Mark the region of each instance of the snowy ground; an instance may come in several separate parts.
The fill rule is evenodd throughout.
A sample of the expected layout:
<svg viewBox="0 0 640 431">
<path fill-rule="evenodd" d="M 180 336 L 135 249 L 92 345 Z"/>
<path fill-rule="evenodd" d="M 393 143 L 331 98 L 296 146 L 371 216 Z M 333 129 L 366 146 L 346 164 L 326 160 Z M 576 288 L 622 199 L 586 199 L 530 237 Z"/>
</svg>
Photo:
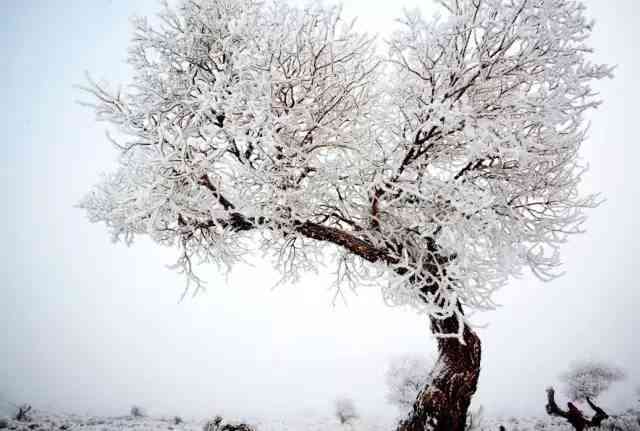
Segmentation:
<svg viewBox="0 0 640 431">
<path fill-rule="evenodd" d="M 133 431 L 161 430 L 176 431 L 201 431 L 205 428 L 206 420 L 200 421 L 185 421 L 176 425 L 174 418 L 154 418 L 146 417 L 142 418 L 126 417 L 105 418 L 93 417 L 85 418 L 74 416 L 35 416 L 30 422 L 20 422 L 13 420 L 8 420 L 6 429 L 14 431 L 55 430 L 109 431 L 126 429 Z M 313 419 L 315 420 L 277 421 L 247 421 L 256 431 L 300 431 L 305 430 L 312 431 L 365 431 L 377 431 L 389 428 L 358 422 L 344 426 L 339 424 L 335 419 Z M 211 431 L 217 429 L 212 426 Z"/>
<path fill-rule="evenodd" d="M 39 431 L 52 430 L 63 431 L 67 430 L 100 431 L 128 430 L 137 431 L 165 430 L 170 431 L 202 431 L 208 421 L 184 421 L 177 424 L 174 418 L 136 417 L 129 416 L 115 417 L 84 417 L 72 415 L 46 415 L 35 411 L 29 421 L 20 422 L 8 418 L 0 419 L 0 429 L 15 431 Z M 296 420 L 284 421 L 267 421 L 251 420 L 245 421 L 257 431 L 377 431 L 394 429 L 392 424 L 373 423 L 365 419 L 356 421 L 350 424 L 342 425 L 334 418 L 301 418 Z M 498 431 L 501 424 L 508 431 L 569 431 L 573 429 L 561 418 L 517 418 L 485 420 L 473 431 Z M 600 429 L 612 431 L 640 431 L 640 412 L 636 411 L 618 415 L 608 420 Z M 210 431 L 215 431 L 216 427 L 211 427 Z"/>
</svg>

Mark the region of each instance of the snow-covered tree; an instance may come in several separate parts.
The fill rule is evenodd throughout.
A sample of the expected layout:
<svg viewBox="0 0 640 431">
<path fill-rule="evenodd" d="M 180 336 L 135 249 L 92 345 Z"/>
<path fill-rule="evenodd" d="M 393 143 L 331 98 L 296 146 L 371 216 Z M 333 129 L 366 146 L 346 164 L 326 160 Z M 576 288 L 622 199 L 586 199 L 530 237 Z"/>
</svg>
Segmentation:
<svg viewBox="0 0 640 431">
<path fill-rule="evenodd" d="M 594 412 L 593 416 L 589 418 L 572 402 L 568 402 L 566 411 L 559 407 L 555 400 L 555 391 L 552 386 L 546 389 L 547 395 L 547 403 L 545 407 L 548 414 L 552 416 L 556 416 L 564 418 L 577 431 L 582 431 L 589 428 L 600 428 L 609 417 L 607 413 L 593 402 L 590 398 L 586 398 L 586 402 Z"/>
<path fill-rule="evenodd" d="M 592 427 L 600 427 L 609 416 L 604 410 L 595 404 L 593 400 L 610 387 L 614 382 L 622 380 L 625 376 L 624 372 L 619 368 L 609 363 L 592 360 L 583 360 L 571 363 L 568 370 L 560 376 L 565 394 L 569 398 L 574 401 L 585 401 L 595 413 L 594 417 L 586 418 L 580 409 L 571 401 L 567 403 L 568 409 L 564 410 L 558 407 L 555 401 L 555 392 L 553 388 L 547 388 L 547 403 L 546 407 L 548 414 L 563 417 L 578 431 Z"/>
<path fill-rule="evenodd" d="M 569 369 L 561 375 L 565 395 L 569 398 L 576 401 L 596 398 L 603 392 L 607 390 L 612 384 L 623 379 L 626 375 L 620 368 L 602 361 L 585 360 L 571 363 Z"/>
<path fill-rule="evenodd" d="M 387 400 L 398 407 L 405 412 L 409 411 L 413 405 L 420 390 L 428 384 L 430 371 L 435 361 L 430 360 L 425 356 L 417 354 L 406 354 L 393 358 L 390 362 L 385 375 L 387 387 Z"/>
<path fill-rule="evenodd" d="M 147 416 L 146 410 L 142 407 L 138 405 L 133 405 L 130 409 L 130 416 L 134 418 L 142 418 Z"/>
<path fill-rule="evenodd" d="M 114 126 L 110 138 L 120 153 L 118 167 L 81 202 L 92 222 L 104 222 L 114 237 L 130 244 L 136 236 L 146 235 L 159 244 L 181 250 L 176 266 L 183 271 L 196 293 L 204 285 L 194 272 L 194 264 L 213 262 L 229 268 L 256 247 L 273 255 L 286 280 L 294 280 L 334 253 L 337 285 L 354 287 L 364 281 L 384 280 L 384 299 L 392 305 L 409 304 L 429 317 L 440 353 L 429 384 L 400 430 L 463 430 L 469 402 L 476 389 L 480 366 L 480 342 L 463 311 L 491 309 L 493 292 L 527 267 L 544 280 L 553 279 L 560 264 L 558 248 L 572 234 L 581 232 L 585 209 L 598 204 L 595 197 L 578 194 L 578 185 L 585 169 L 579 159 L 579 147 L 586 137 L 583 114 L 599 104 L 590 83 L 611 74 L 611 68 L 589 63 L 587 39 L 592 27 L 580 2 L 569 0 L 439 0 L 444 15 L 427 21 L 417 11 L 407 12 L 386 47 L 387 55 L 380 55 L 374 39 L 355 30 L 352 21 L 342 19 L 339 8 L 317 5 L 297 8 L 282 2 L 247 0 L 183 0 L 175 10 L 165 5 L 158 27 L 138 18 L 128 60 L 135 70 L 132 83 L 120 92 L 92 82 L 88 87 L 98 119 Z"/>
<path fill-rule="evenodd" d="M 341 424 L 347 424 L 351 423 L 359 417 L 355 404 L 351 398 L 342 397 L 335 400 L 334 405 L 334 412 L 336 417 Z"/>
</svg>

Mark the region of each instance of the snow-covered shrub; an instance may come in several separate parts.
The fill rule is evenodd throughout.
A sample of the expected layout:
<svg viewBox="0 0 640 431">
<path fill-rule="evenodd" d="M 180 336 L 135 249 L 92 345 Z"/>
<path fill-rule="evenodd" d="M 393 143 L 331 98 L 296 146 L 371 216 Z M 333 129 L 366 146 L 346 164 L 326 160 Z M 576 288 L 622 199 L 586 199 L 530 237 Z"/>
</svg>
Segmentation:
<svg viewBox="0 0 640 431">
<path fill-rule="evenodd" d="M 133 405 L 130 410 L 130 416 L 134 417 L 135 418 L 141 418 L 146 416 L 146 412 L 145 409 L 140 406 L 136 405 Z"/>
<path fill-rule="evenodd" d="M 183 419 L 179 416 L 175 416 L 173 419 L 173 421 L 175 425 L 179 425 L 179 424 L 183 423 Z"/>
<path fill-rule="evenodd" d="M 341 424 L 345 424 L 350 423 L 357 419 L 359 416 L 355 407 L 353 400 L 344 397 L 336 399 L 334 405 L 335 411 L 335 415 L 338 420 Z"/>
<path fill-rule="evenodd" d="M 203 427 L 203 431 L 254 431 L 254 429 L 248 425 L 240 422 L 236 423 L 225 423 L 222 417 L 218 415 L 212 419 L 208 420 Z"/>
<path fill-rule="evenodd" d="M 386 373 L 387 395 L 387 400 L 391 403 L 396 405 L 403 410 L 409 410 L 413 405 L 419 391 L 429 382 L 429 372 L 433 365 L 433 361 L 422 355 L 414 354 L 406 354 L 392 359 L 389 365 Z"/>
<path fill-rule="evenodd" d="M 624 372 L 616 366 L 604 362 L 596 361 L 576 361 L 571 364 L 569 370 L 560 376 L 564 384 L 564 391 L 566 396 L 573 400 L 582 400 L 588 398 L 595 398 L 608 389 L 612 383 L 623 379 L 625 376 Z"/>
</svg>

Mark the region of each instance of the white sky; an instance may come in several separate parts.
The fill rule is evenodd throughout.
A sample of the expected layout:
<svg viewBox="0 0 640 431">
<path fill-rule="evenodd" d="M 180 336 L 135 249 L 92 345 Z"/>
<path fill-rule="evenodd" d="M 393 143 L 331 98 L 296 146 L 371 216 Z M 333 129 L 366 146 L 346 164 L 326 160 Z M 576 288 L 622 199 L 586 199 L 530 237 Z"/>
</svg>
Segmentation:
<svg viewBox="0 0 640 431">
<path fill-rule="evenodd" d="M 82 413 L 123 414 L 136 402 L 155 412 L 200 417 L 217 413 L 239 416 L 269 415 L 279 417 L 311 412 L 328 413 L 334 397 L 349 394 L 365 413 L 386 416 L 396 413 L 384 402 L 383 370 L 392 356 L 408 352 L 433 352 L 434 346 L 426 321 L 412 312 L 383 306 L 379 292 L 365 290 L 332 307 L 331 274 L 309 275 L 297 285 L 270 290 L 278 276 L 257 257 L 254 267 L 238 267 L 227 280 L 212 268 L 200 269 L 209 281 L 209 293 L 177 304 L 184 279 L 166 268 L 176 255 L 141 240 L 131 248 L 111 244 L 103 226 L 89 224 L 82 211 L 72 207 L 105 170 L 112 168 L 115 155 L 90 111 L 73 102 L 83 96 L 71 86 L 83 83 L 84 70 L 113 83 L 126 82 L 128 70 L 124 62 L 130 31 L 128 18 L 133 14 L 151 15 L 159 8 L 153 0 L 4 1 L 0 2 L 0 47 L 3 54 L 0 72 L 0 196 L 4 205 L 0 217 L 0 411 L 3 401 L 27 401 L 44 408 Z M 619 65 L 615 80 L 598 84 L 606 104 L 591 116 L 592 129 L 582 154 L 592 167 L 584 190 L 602 192 L 608 201 L 590 214 L 586 235 L 574 238 L 564 251 L 566 276 L 546 285 L 530 277 L 512 282 L 498 297 L 503 309 L 474 316 L 475 322 L 490 324 L 479 332 L 484 343 L 483 367 L 477 400 L 490 415 L 544 414 L 545 389 L 572 359 L 599 357 L 626 368 L 630 381 L 603 397 L 603 404 L 615 412 L 632 404 L 631 385 L 640 384 L 639 293 L 635 284 L 639 234 L 636 216 L 640 186 L 637 137 L 640 64 L 636 45 L 640 32 L 634 25 L 640 16 L 640 3 L 634 0 L 589 0 L 588 13 L 598 21 L 593 39 L 596 61 Z M 428 15 L 434 8 L 429 2 L 345 0 L 345 15 L 358 15 L 362 28 L 383 33 L 402 7 L 419 4 Z"/>
</svg>

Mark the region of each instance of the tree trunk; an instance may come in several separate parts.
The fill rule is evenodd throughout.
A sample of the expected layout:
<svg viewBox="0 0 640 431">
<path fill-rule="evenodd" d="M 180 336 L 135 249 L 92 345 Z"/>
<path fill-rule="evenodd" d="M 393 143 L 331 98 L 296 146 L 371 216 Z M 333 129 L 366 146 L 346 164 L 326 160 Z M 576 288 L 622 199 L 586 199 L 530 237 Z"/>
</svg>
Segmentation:
<svg viewBox="0 0 640 431">
<path fill-rule="evenodd" d="M 397 431 L 465 431 L 467 413 L 472 397 L 476 390 L 480 371 L 481 343 L 474 331 L 465 324 L 463 333 L 464 345 L 457 338 L 438 338 L 438 345 L 439 357 L 431 373 L 431 382 L 421 390 L 409 416 L 399 424 Z M 458 321 L 454 316 L 443 320 L 431 319 L 432 332 L 437 333 L 454 334 L 458 332 Z"/>
</svg>

